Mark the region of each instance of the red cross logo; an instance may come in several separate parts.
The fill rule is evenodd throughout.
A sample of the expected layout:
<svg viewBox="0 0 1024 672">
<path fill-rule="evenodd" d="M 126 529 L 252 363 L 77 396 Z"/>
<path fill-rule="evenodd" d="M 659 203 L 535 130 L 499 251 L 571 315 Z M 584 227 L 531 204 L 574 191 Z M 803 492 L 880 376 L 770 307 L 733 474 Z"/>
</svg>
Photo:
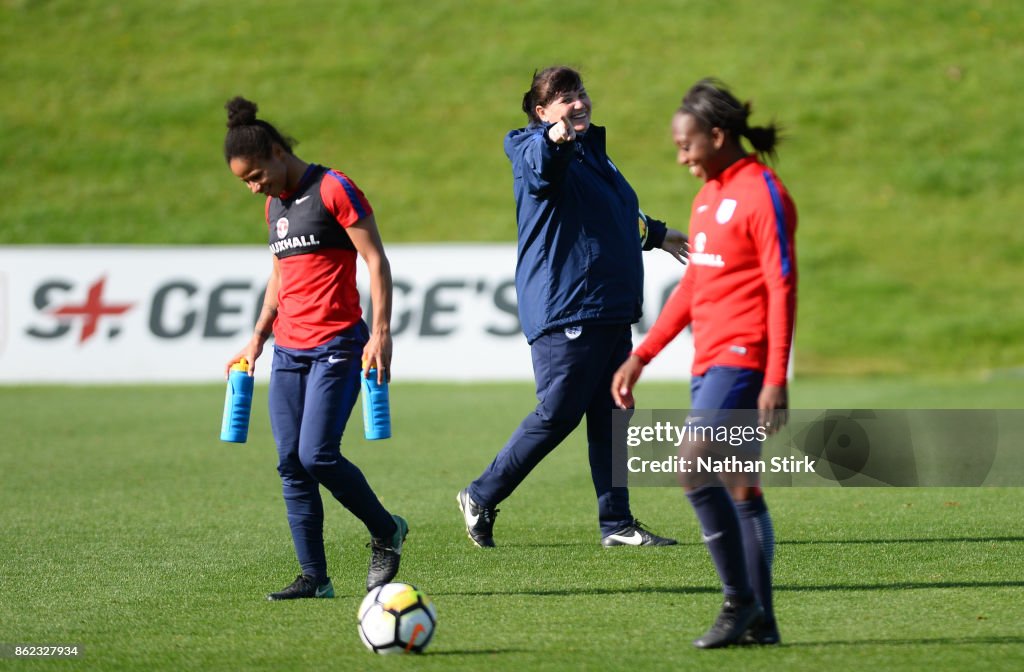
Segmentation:
<svg viewBox="0 0 1024 672">
<path fill-rule="evenodd" d="M 102 295 L 106 278 L 104 276 L 91 286 L 85 303 L 80 305 L 69 305 L 55 310 L 53 314 L 60 317 L 73 317 L 80 316 L 84 318 L 79 344 L 83 343 L 93 335 L 97 330 L 99 319 L 104 316 L 119 315 L 129 310 L 135 304 L 103 304 Z"/>
</svg>

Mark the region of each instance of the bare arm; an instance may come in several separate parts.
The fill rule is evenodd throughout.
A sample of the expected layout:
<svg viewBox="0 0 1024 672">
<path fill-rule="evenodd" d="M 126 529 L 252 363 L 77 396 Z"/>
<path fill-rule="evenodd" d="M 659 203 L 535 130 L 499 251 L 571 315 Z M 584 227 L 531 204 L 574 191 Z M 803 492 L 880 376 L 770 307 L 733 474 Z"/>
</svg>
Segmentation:
<svg viewBox="0 0 1024 672">
<path fill-rule="evenodd" d="M 254 332 L 248 343 L 226 364 L 225 373 L 226 378 L 231 366 L 244 357 L 248 364 L 248 372 L 250 376 L 254 375 L 256 359 L 261 355 L 265 343 L 273 333 L 273 325 L 277 315 L 278 305 L 278 293 L 280 285 L 279 261 L 275 255 L 273 262 L 272 271 L 268 280 L 261 311 L 254 328 Z"/>
<path fill-rule="evenodd" d="M 371 287 L 370 292 L 373 311 L 370 338 L 363 350 L 363 375 L 368 376 L 369 368 L 377 368 L 378 383 L 390 379 L 392 354 L 391 321 L 393 286 L 390 265 L 373 215 L 369 215 L 347 228 L 348 235 L 369 269 Z"/>
</svg>

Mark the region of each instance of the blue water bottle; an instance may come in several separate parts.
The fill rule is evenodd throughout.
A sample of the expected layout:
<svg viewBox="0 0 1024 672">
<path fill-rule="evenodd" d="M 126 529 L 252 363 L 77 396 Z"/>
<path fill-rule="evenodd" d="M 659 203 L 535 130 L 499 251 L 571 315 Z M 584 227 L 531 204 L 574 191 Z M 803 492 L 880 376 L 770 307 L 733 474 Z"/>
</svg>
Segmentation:
<svg viewBox="0 0 1024 672">
<path fill-rule="evenodd" d="M 381 384 L 377 380 L 377 369 L 372 367 L 369 371 L 369 377 L 362 376 L 362 387 L 363 397 L 362 402 L 364 429 L 364 435 L 367 440 L 377 440 L 391 438 L 391 428 L 388 385 L 386 378 Z"/>
<path fill-rule="evenodd" d="M 252 399 L 254 378 L 248 375 L 248 362 L 243 358 L 230 368 L 224 406 L 220 439 L 225 442 L 245 443 L 247 439 Z"/>
</svg>

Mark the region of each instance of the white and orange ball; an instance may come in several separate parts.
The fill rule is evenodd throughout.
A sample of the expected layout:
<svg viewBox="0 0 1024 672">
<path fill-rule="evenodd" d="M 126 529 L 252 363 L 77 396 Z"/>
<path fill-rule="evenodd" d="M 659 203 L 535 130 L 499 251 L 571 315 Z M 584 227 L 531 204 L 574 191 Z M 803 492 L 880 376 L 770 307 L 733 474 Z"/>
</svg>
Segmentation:
<svg viewBox="0 0 1024 672">
<path fill-rule="evenodd" d="M 436 609 L 429 597 L 413 585 L 402 583 L 389 583 L 371 590 L 362 601 L 358 611 L 358 632 L 363 643 L 375 653 L 382 654 L 422 653 L 432 639 L 436 626 Z"/>
</svg>

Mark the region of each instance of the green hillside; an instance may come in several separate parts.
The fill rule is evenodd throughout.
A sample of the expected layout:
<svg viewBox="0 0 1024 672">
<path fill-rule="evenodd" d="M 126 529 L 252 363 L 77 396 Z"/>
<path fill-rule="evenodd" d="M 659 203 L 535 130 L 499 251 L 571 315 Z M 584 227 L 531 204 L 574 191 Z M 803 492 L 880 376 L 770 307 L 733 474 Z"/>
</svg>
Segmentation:
<svg viewBox="0 0 1024 672">
<path fill-rule="evenodd" d="M 917 2 L 874 0 L 599 2 L 305 2 L 130 2 L 0 0 L 0 162 L 0 186 L 8 199 L 0 244 L 56 243 L 257 244 L 262 239 L 261 206 L 226 170 L 221 154 L 225 99 L 240 93 L 259 102 L 263 114 L 299 140 L 298 155 L 343 169 L 365 189 L 388 241 L 514 240 L 511 180 L 501 144 L 505 131 L 524 122 L 518 104 L 535 68 L 562 61 L 580 67 L 595 102 L 595 122 L 610 127 L 610 153 L 638 191 L 645 210 L 683 228 L 690 199 L 699 185 L 675 164 L 667 124 L 687 86 L 701 76 L 716 74 L 756 104 L 754 122 L 776 118 L 789 130 L 777 168 L 797 201 L 801 217 L 798 241 L 802 278 L 796 366 L 799 373 L 978 373 L 1010 371 L 1024 364 L 1024 309 L 1018 297 L 1024 244 L 1018 213 L 1024 209 L 1020 72 L 1024 72 L 1024 3 L 993 0 Z"/>
</svg>

